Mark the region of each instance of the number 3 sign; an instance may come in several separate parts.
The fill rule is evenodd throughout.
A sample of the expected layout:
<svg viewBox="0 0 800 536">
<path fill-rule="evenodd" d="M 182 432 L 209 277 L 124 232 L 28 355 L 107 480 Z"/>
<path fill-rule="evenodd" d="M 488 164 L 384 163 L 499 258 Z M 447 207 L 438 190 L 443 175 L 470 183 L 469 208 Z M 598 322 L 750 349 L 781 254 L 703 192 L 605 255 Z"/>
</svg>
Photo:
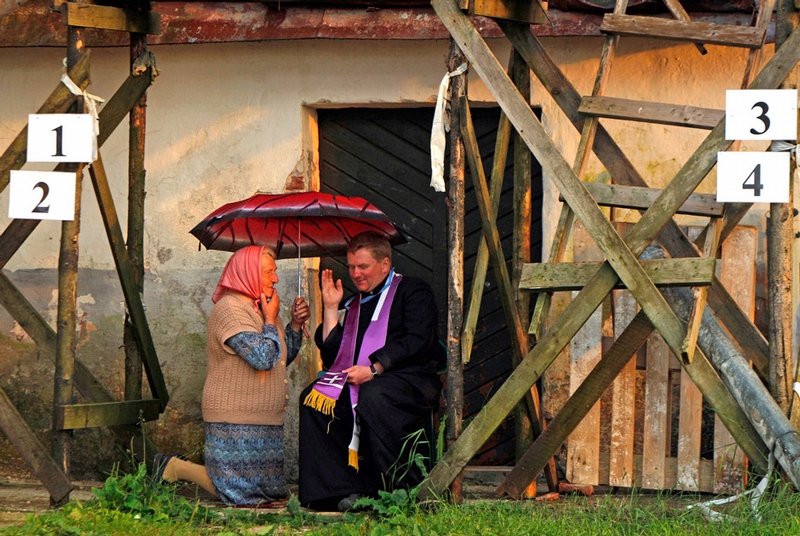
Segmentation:
<svg viewBox="0 0 800 536">
<path fill-rule="evenodd" d="M 9 191 L 11 201 L 9 205 L 9 218 L 51 220 L 74 220 L 76 174 L 72 172 L 48 172 L 11 170 L 10 175 Z"/>
<path fill-rule="evenodd" d="M 726 95 L 726 115 L 725 136 L 727 140 L 794 140 L 797 136 L 797 90 L 727 90 Z"/>
</svg>

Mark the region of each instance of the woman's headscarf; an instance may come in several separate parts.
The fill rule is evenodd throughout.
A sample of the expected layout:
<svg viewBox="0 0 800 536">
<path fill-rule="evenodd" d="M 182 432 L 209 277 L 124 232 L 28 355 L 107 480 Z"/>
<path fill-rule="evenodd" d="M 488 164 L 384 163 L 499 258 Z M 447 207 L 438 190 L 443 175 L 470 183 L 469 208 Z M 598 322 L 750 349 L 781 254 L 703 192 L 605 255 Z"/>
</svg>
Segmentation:
<svg viewBox="0 0 800 536">
<path fill-rule="evenodd" d="M 258 301 L 262 292 L 261 261 L 262 255 L 265 251 L 272 252 L 269 247 L 253 245 L 241 248 L 234 252 L 227 262 L 223 270 L 217 286 L 212 296 L 212 302 L 216 303 L 229 289 L 254 299 L 254 307 L 258 310 Z"/>
</svg>

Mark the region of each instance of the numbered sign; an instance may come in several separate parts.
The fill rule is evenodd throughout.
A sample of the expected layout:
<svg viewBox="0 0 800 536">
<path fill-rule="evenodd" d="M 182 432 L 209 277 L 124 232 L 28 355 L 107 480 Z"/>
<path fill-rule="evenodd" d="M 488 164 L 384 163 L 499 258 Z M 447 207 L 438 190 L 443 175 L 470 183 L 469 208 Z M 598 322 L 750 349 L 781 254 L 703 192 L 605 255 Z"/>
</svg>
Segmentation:
<svg viewBox="0 0 800 536">
<path fill-rule="evenodd" d="M 91 115 L 87 114 L 29 114 L 28 133 L 27 158 L 29 162 L 53 162 L 90 163 L 96 160 L 96 139 L 93 132 L 93 120 Z"/>
<path fill-rule="evenodd" d="M 797 90 L 727 90 L 726 95 L 726 127 L 725 136 L 727 140 L 794 140 L 797 136 Z"/>
<path fill-rule="evenodd" d="M 790 155 L 786 152 L 719 152 L 717 166 L 717 202 L 772 203 L 787 203 L 789 199 Z"/>
<path fill-rule="evenodd" d="M 72 172 L 47 172 L 11 170 L 10 175 L 9 218 L 18 219 L 66 220 L 74 220 L 76 174 Z"/>
</svg>

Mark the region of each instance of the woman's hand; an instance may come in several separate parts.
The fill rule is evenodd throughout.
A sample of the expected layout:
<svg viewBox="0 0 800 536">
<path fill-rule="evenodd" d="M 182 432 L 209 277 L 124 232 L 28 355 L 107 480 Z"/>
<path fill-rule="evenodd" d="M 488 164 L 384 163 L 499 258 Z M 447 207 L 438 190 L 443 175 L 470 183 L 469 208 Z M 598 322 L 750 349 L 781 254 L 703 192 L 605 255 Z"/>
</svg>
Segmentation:
<svg viewBox="0 0 800 536">
<path fill-rule="evenodd" d="M 260 296 L 260 302 L 262 315 L 265 323 L 275 325 L 280 306 L 280 300 L 277 292 L 273 291 L 271 298 L 268 299 L 264 293 L 262 292 Z"/>
<path fill-rule="evenodd" d="M 303 297 L 298 296 L 295 299 L 292 306 L 291 317 L 291 327 L 295 332 L 302 333 L 306 321 L 310 316 L 310 309 L 309 305 Z"/>
</svg>

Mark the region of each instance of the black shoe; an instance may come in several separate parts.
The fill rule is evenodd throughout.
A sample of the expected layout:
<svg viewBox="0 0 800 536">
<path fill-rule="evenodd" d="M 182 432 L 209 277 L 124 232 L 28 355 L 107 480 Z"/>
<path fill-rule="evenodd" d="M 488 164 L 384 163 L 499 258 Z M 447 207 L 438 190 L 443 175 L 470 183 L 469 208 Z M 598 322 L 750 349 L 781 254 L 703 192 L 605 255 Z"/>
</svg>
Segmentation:
<svg viewBox="0 0 800 536">
<path fill-rule="evenodd" d="M 354 493 L 352 493 L 339 501 L 338 505 L 338 509 L 340 512 L 344 512 L 356 510 L 355 503 L 364 496 Z"/>
</svg>

